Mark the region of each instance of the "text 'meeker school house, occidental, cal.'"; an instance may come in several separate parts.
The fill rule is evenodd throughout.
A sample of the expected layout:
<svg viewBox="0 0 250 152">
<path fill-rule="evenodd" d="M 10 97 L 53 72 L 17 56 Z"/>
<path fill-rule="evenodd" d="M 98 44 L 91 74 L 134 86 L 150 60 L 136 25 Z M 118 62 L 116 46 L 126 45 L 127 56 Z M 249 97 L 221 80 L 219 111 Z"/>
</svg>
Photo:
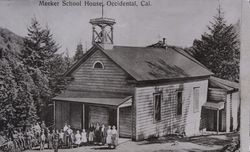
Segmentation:
<svg viewBox="0 0 250 152">
<path fill-rule="evenodd" d="M 155 136 L 161 136 L 178 132 L 184 133 L 188 136 L 199 135 L 205 130 L 218 131 L 228 131 L 226 124 L 222 125 L 216 125 L 227 121 L 222 120 L 225 101 L 208 101 L 208 90 L 209 79 L 212 73 L 191 56 L 180 48 L 166 45 L 164 40 L 150 46 L 144 47 L 117 46 L 113 45 L 113 27 L 115 20 L 108 18 L 100 17 L 102 18 L 91 19 L 90 22 L 93 26 L 93 34 L 92 38 L 93 44 L 92 48 L 76 63 L 63 75 L 69 77 L 70 81 L 66 88 L 61 94 L 54 98 L 55 104 L 55 122 L 56 128 L 62 128 L 65 122 L 69 123 L 73 129 L 88 129 L 90 123 L 94 123 L 98 122 L 101 124 L 118 126 L 117 128 L 120 137 L 127 137 L 136 140 L 140 140 Z M 208 119 L 212 114 L 214 119 Z"/>
</svg>

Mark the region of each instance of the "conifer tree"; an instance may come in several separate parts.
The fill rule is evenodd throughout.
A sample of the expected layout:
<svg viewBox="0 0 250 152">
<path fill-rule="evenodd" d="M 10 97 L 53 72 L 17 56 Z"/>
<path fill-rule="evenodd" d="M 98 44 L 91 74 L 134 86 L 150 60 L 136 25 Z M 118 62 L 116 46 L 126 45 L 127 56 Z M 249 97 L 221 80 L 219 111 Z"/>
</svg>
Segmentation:
<svg viewBox="0 0 250 152">
<path fill-rule="evenodd" d="M 239 81 L 239 59 L 240 55 L 238 34 L 232 24 L 227 24 L 224 17 L 220 7 L 219 6 L 218 13 L 214 18 L 212 23 L 211 21 L 208 27 L 209 32 L 207 32 L 202 35 L 200 40 L 194 40 L 192 49 L 194 57 L 214 73 L 218 77 L 229 80 L 234 81 Z"/>
<path fill-rule="evenodd" d="M 71 58 L 70 58 L 68 49 L 66 48 L 65 54 L 64 58 L 66 66 L 66 70 L 68 70 L 70 68 L 72 60 L 71 62 Z"/>
<path fill-rule="evenodd" d="M 83 49 L 83 47 L 81 43 L 80 42 L 77 46 L 76 51 L 74 57 L 73 56 L 74 61 L 78 61 L 83 55 L 84 54 Z"/>
<path fill-rule="evenodd" d="M 11 57 L 9 53 L 6 59 L 0 60 L 0 74 L 1 80 L 0 78 L 1 83 L 0 88 L 0 125 L 0 130 L 12 129 L 16 127 L 23 127 L 35 122 L 38 118 L 36 114 L 36 107 L 34 104 L 34 100 L 31 93 L 36 91 L 36 87 L 32 79 L 27 71 L 26 66 L 21 63 L 17 59 L 13 54 Z"/>
<path fill-rule="evenodd" d="M 53 97 L 53 90 L 55 90 L 53 85 L 51 86 L 53 79 L 54 75 L 54 71 L 57 67 L 53 66 L 54 58 L 59 47 L 58 46 L 53 38 L 53 36 L 50 31 L 49 27 L 42 28 L 38 22 L 34 17 L 31 22 L 31 26 L 28 27 L 28 34 L 24 41 L 24 48 L 21 52 L 20 56 L 22 61 L 27 67 L 30 74 L 36 86 L 38 91 L 32 95 L 35 101 L 35 104 L 37 108 L 37 112 L 41 119 L 43 119 L 47 113 L 48 106 L 51 102 L 51 98 Z"/>
</svg>

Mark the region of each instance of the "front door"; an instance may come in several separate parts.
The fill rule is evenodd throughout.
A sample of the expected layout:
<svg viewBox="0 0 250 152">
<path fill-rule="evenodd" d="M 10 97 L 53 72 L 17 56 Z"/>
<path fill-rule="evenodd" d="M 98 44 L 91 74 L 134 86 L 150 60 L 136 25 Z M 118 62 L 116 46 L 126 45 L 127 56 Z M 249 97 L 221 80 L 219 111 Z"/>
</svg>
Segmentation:
<svg viewBox="0 0 250 152">
<path fill-rule="evenodd" d="M 120 108 L 119 121 L 119 135 L 120 137 L 131 138 L 132 134 L 132 121 L 131 110 L 131 106 L 127 107 Z"/>
<path fill-rule="evenodd" d="M 95 123 L 99 123 L 101 126 L 101 124 L 105 124 L 106 126 L 109 125 L 109 109 L 107 107 L 95 106 L 89 106 L 89 110 L 88 119 L 89 119 L 88 123 L 90 126 L 90 123 L 97 124 Z"/>
</svg>

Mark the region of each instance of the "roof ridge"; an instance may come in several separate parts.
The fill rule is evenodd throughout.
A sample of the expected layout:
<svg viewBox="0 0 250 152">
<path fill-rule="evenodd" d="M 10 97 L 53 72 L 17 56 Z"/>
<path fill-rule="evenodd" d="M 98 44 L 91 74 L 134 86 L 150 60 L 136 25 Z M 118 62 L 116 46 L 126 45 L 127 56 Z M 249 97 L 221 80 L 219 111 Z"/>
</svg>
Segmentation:
<svg viewBox="0 0 250 152">
<path fill-rule="evenodd" d="M 190 55 L 190 56 L 188 56 L 186 54 L 182 53 L 176 49 L 176 46 L 169 46 L 182 55 L 186 57 L 192 61 L 194 62 L 202 67 L 208 70 L 211 72 L 210 69 L 209 69 L 202 64 L 200 62 Z M 179 48 L 179 49 L 182 49 L 183 51 L 186 51 L 183 49 L 182 48 Z M 190 56 L 191 56 L 191 57 Z M 213 72 L 212 72 L 213 73 Z"/>
</svg>

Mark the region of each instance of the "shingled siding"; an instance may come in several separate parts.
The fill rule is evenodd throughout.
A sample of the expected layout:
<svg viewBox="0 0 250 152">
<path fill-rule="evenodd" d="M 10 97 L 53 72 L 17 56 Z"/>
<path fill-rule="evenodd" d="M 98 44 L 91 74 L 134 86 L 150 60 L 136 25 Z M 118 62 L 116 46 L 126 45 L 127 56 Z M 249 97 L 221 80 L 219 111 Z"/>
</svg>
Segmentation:
<svg viewBox="0 0 250 152">
<path fill-rule="evenodd" d="M 71 90 L 93 91 L 105 91 L 112 92 L 131 93 L 133 90 L 133 88 L 127 84 L 127 82 L 128 74 L 126 73 L 117 65 L 111 60 L 102 52 L 99 50 L 97 50 L 72 74 L 74 78 L 74 79 L 69 85 L 68 89 Z M 104 69 L 95 69 L 94 70 L 93 65 L 96 61 L 100 61 L 104 64 Z"/>
<path fill-rule="evenodd" d="M 135 98 L 136 106 L 136 140 L 140 140 L 145 139 L 151 136 L 160 136 L 173 133 L 178 130 L 180 131 L 185 131 L 187 136 L 195 135 L 200 133 L 201 113 L 201 109 L 202 105 L 206 102 L 207 98 L 207 94 L 208 80 L 198 80 L 200 81 L 175 84 L 164 85 L 148 87 L 137 87 L 135 92 L 136 92 Z M 158 122 L 154 122 L 154 111 L 153 94 L 158 92 L 162 92 L 161 113 L 161 120 Z M 193 87 L 200 87 L 199 92 L 199 100 L 200 98 L 199 107 L 199 111 L 194 113 L 193 106 Z M 182 110 L 182 115 L 176 115 L 177 107 L 177 91 L 182 90 L 182 103 L 183 101 Z"/>
</svg>

